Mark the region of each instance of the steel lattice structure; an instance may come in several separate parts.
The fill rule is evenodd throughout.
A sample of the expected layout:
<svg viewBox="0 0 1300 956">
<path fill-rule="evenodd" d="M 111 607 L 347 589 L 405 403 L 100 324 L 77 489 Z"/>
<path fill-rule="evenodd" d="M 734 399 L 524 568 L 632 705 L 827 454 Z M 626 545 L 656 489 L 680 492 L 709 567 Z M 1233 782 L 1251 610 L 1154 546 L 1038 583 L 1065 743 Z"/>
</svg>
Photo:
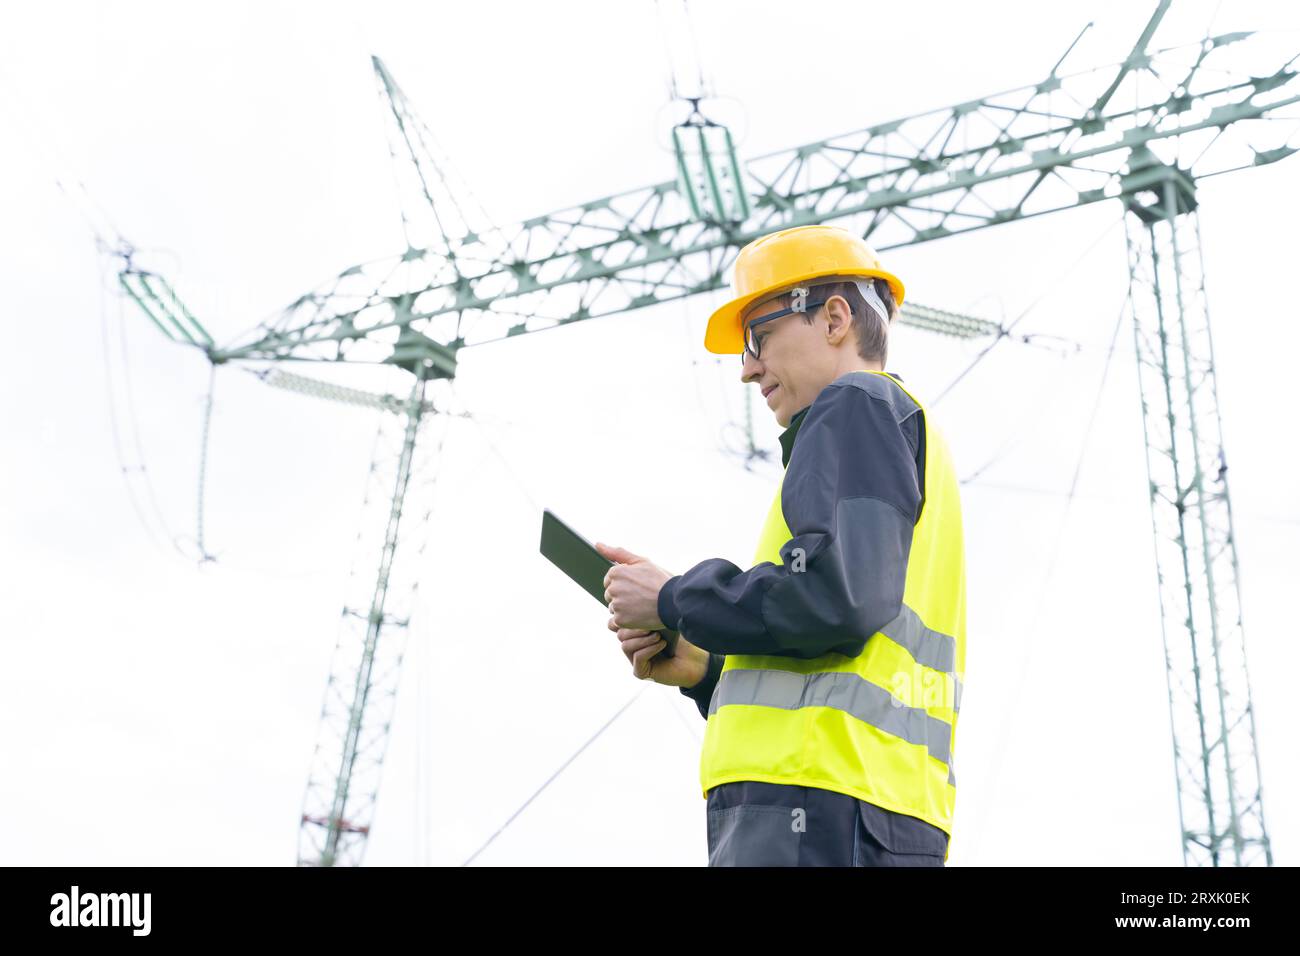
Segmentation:
<svg viewBox="0 0 1300 956">
<path fill-rule="evenodd" d="M 1264 817 L 1261 780 L 1248 675 L 1226 458 L 1220 421 L 1194 182 L 1182 173 L 1153 161 L 1147 169 L 1136 165 L 1126 182 L 1130 293 L 1145 434 L 1184 858 L 1191 865 L 1273 863 Z"/>
<path fill-rule="evenodd" d="M 677 182 L 669 181 L 592 201 L 502 229 L 455 197 L 444 162 L 437 161 L 430 136 L 381 62 L 375 59 L 419 192 L 436 214 L 424 248 L 412 246 L 401 256 L 353 266 L 286 309 L 251 342 L 212 351 L 214 359 L 385 360 L 397 330 L 413 330 L 438 343 L 449 373 L 459 348 L 720 289 L 736 250 L 755 237 L 789 225 L 835 220 L 869 238 L 876 249 L 891 249 L 1119 197 L 1123 165 L 1135 150 L 1160 146 L 1201 152 L 1186 169 L 1196 179 L 1279 160 L 1294 151 L 1286 147 L 1256 152 L 1247 164 L 1213 148 L 1226 127 L 1266 116 L 1300 99 L 1289 62 L 1262 76 L 1221 79 L 1213 57 L 1252 35 L 1236 32 L 1154 54 L 1137 52 L 1124 64 L 1063 77 L 1052 75 L 1041 83 L 760 157 L 745 164 L 755 212 L 742 224 L 695 220 Z M 1155 81 L 1156 93 L 1128 109 L 1107 109 L 1121 91 L 1130 93 L 1141 75 Z M 1143 52 L 1158 15 L 1138 46 Z"/>
<path fill-rule="evenodd" d="M 360 780 L 361 757 L 381 753 L 388 719 L 371 682 L 391 631 L 404 625 L 385 611 L 388 569 L 402 558 L 395 533 L 428 382 L 454 378 L 459 349 L 720 289 L 737 250 L 750 240 L 779 228 L 834 220 L 884 251 L 1117 198 L 1142 227 L 1130 235 L 1131 297 L 1138 348 L 1186 863 L 1269 862 L 1241 626 L 1231 522 L 1194 216 L 1194 184 L 1199 179 L 1278 161 L 1296 151 L 1284 145 L 1239 148 L 1222 134 L 1269 117 L 1300 99 L 1293 57 L 1271 64 L 1252 33 L 1229 33 L 1177 48 L 1148 50 L 1170 0 L 1161 1 L 1129 56 L 1120 64 L 1059 76 L 1060 61 L 1043 82 L 758 157 L 743 164 L 743 183 L 664 181 L 501 228 L 473 201 L 382 61 L 372 60 L 391 123 L 390 146 L 414 201 L 402 203 L 407 249 L 397 256 L 352 266 L 294 302 L 244 341 L 217 348 L 159 278 L 127 263 L 121 281 L 160 328 L 178 330 L 215 363 L 238 361 L 376 362 L 400 366 L 417 377 L 389 509 L 367 626 L 331 681 L 321 773 L 313 773 L 300 848 L 301 862 L 360 862 L 378 783 L 378 759 Z M 907 303 L 899 321 L 939 333 L 969 337 L 1001 333 L 997 324 Z M 713 205 L 747 212 L 743 222 L 698 217 L 697 186 L 746 189 L 748 201 Z M 1249 74 L 1224 58 L 1229 47 L 1263 69 Z"/>
<path fill-rule="evenodd" d="M 299 829 L 298 861 L 300 865 L 360 865 L 378 797 L 381 773 L 396 701 L 410 619 L 418 589 L 417 563 L 426 543 L 431 501 L 433 471 L 429 443 L 419 441 L 423 426 L 431 420 L 431 405 L 424 397 L 433 366 L 417 367 L 410 395 L 397 414 L 383 416 L 368 477 L 360 531 L 321 714 Z M 411 538 L 421 539 L 418 549 L 410 546 Z"/>
</svg>

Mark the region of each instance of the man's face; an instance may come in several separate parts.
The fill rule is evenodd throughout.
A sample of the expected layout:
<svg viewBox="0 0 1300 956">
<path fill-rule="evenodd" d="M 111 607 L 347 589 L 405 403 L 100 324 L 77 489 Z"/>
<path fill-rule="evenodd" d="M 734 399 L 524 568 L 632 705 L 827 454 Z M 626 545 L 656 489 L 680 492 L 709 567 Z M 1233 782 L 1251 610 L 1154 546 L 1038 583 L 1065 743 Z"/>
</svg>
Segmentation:
<svg viewBox="0 0 1300 956">
<path fill-rule="evenodd" d="M 742 373 L 742 383 L 755 382 L 764 394 L 765 401 L 782 427 L 787 427 L 795 414 L 812 403 L 835 375 L 836 350 L 828 346 L 828 308 L 842 309 L 847 320 L 848 314 L 847 304 L 840 296 L 811 312 L 815 318 L 810 325 L 802 313 L 793 313 L 763 324 L 756 329 L 761 358 L 756 359 L 746 351 Z M 750 308 L 743 320 L 746 325 L 767 315 L 781 311 L 787 307 L 788 296 L 781 296 Z"/>
</svg>

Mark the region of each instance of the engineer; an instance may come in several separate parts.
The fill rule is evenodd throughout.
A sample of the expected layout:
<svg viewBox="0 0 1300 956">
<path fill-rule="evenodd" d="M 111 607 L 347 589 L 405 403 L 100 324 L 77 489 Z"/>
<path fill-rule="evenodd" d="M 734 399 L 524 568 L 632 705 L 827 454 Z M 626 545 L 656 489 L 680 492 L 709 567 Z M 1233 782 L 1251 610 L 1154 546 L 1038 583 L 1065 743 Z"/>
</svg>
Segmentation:
<svg viewBox="0 0 1300 956">
<path fill-rule="evenodd" d="M 860 237 L 830 225 L 809 225 L 777 231 L 746 244 L 735 261 L 734 298 L 709 317 L 704 345 L 712 353 L 741 355 L 741 380 L 759 388 L 780 427 L 784 473 L 760 533 L 753 566 L 746 570 L 722 558 L 707 559 L 677 576 L 627 549 L 597 543 L 602 554 L 616 562 L 604 578 L 611 621 L 636 677 L 682 688 L 707 719 L 699 777 L 707 803 L 708 860 L 711 866 L 943 866 L 948 857 L 956 793 L 953 755 L 965 660 L 965 574 L 959 486 L 944 437 L 900 376 L 885 372 L 889 333 L 903 300 L 904 287 Z M 681 633 L 676 656 L 663 659 L 664 640 L 652 632 L 665 626 Z"/>
</svg>

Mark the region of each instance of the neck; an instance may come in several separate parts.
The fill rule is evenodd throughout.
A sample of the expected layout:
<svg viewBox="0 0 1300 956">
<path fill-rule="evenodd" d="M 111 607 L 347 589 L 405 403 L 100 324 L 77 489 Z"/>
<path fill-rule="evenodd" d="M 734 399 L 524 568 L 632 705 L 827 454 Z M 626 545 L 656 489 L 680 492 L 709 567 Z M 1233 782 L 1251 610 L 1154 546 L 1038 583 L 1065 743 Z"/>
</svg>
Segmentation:
<svg viewBox="0 0 1300 956">
<path fill-rule="evenodd" d="M 832 381 L 847 373 L 866 369 L 878 371 L 883 371 L 883 365 L 878 361 L 865 361 L 853 351 L 848 351 L 845 355 L 838 359 L 833 372 Z"/>
</svg>

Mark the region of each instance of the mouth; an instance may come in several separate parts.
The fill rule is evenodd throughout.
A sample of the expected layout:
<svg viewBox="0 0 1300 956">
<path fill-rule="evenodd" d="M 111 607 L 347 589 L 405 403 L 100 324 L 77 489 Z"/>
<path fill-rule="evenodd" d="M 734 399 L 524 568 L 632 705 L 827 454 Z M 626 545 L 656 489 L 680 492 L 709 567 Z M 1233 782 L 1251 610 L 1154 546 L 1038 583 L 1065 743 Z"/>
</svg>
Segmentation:
<svg viewBox="0 0 1300 956">
<path fill-rule="evenodd" d="M 765 399 L 775 390 L 780 386 L 775 384 L 767 388 L 762 391 L 762 395 Z"/>
</svg>

